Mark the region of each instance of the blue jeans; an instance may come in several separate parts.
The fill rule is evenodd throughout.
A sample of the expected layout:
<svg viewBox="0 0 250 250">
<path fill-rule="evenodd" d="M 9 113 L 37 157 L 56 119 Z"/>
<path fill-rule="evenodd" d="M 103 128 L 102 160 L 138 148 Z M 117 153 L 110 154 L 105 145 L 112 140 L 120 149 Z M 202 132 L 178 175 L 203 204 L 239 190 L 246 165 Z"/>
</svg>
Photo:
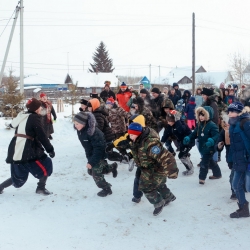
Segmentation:
<svg viewBox="0 0 250 250">
<path fill-rule="evenodd" d="M 247 201 L 245 197 L 245 189 L 244 189 L 246 177 L 246 172 L 244 172 L 234 171 L 234 177 L 233 175 L 232 185 L 237 197 L 239 204 L 240 207 L 242 207 Z M 248 176 L 250 175 L 247 172 Z"/>
</svg>

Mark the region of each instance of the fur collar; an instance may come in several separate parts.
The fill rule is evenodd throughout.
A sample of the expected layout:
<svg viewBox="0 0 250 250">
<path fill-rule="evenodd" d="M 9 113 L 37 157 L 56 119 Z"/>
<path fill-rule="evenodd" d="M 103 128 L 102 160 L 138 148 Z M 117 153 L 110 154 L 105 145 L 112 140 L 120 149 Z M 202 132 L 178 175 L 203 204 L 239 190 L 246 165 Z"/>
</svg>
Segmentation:
<svg viewBox="0 0 250 250">
<path fill-rule="evenodd" d="M 205 109 L 202 107 L 198 107 L 195 111 L 196 119 L 199 123 L 199 113 L 202 111 L 205 115 L 205 121 L 208 121 L 210 119 L 209 112 Z"/>
<path fill-rule="evenodd" d="M 88 121 L 87 130 L 87 134 L 91 136 L 94 134 L 96 126 L 96 120 L 93 114 L 89 112 L 88 113 Z"/>
</svg>

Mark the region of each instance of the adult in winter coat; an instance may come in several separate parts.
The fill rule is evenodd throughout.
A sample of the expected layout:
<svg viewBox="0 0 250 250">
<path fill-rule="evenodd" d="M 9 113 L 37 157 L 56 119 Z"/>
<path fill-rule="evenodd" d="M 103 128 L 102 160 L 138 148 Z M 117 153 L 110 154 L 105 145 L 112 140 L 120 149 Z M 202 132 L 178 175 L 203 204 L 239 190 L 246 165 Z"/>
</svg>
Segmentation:
<svg viewBox="0 0 250 250">
<path fill-rule="evenodd" d="M 151 97 L 149 92 L 145 89 L 141 89 L 140 92 L 140 97 L 143 98 L 145 107 L 146 107 L 152 112 L 153 109 L 154 111 L 156 106 L 154 101 Z"/>
<path fill-rule="evenodd" d="M 180 99 L 178 95 L 175 93 L 175 89 L 173 87 L 170 91 L 170 93 L 168 97 L 172 102 L 174 106 L 176 105 L 178 100 Z"/>
<path fill-rule="evenodd" d="M 153 129 L 157 132 L 158 132 L 158 128 L 156 120 L 153 116 L 151 111 L 148 108 L 144 106 L 144 100 L 140 97 L 139 97 L 135 99 L 134 98 L 133 103 L 135 107 L 135 114 L 139 114 L 144 116 L 145 120 L 146 126 Z"/>
<path fill-rule="evenodd" d="M 165 99 L 163 94 L 162 95 L 159 89 L 157 88 L 152 88 L 151 92 L 153 97 L 154 105 L 153 109 L 152 110 L 153 115 L 156 119 L 158 122 L 160 115 L 161 117 L 161 112 L 163 105 L 162 107 L 164 100 L 169 98 L 165 97 Z"/>
<path fill-rule="evenodd" d="M 87 107 L 88 101 L 89 100 L 83 99 L 82 98 L 80 102 L 81 106 L 79 109 L 79 111 L 87 111 Z"/>
<path fill-rule="evenodd" d="M 217 101 L 218 95 L 214 93 L 213 89 L 203 88 L 201 93 L 204 101 L 202 105 L 202 107 L 206 106 L 210 106 L 213 110 L 213 116 L 212 120 L 218 127 L 219 125 L 219 115 Z"/>
<path fill-rule="evenodd" d="M 177 143 L 180 152 L 179 153 L 178 157 L 187 169 L 183 172 L 183 175 L 189 175 L 193 174 L 194 170 L 193 164 L 192 163 L 190 159 L 190 155 L 189 152 L 192 148 L 194 145 L 194 141 L 191 141 L 188 145 L 184 145 L 183 142 L 184 137 L 185 137 L 191 134 L 191 131 L 185 122 L 180 120 L 180 113 L 174 110 L 171 110 L 167 115 L 167 120 L 168 124 L 165 128 L 164 133 L 161 139 L 161 142 L 165 143 L 169 138 L 173 138 L 174 137 Z"/>
<path fill-rule="evenodd" d="M 228 108 L 229 116 L 229 122 L 230 126 L 229 130 L 230 140 L 230 150 L 229 157 L 230 155 L 230 160 L 233 164 L 234 176 L 233 175 L 232 185 L 237 197 L 238 201 L 238 205 L 239 209 L 235 212 L 230 214 L 231 219 L 232 218 L 249 217 L 249 203 L 246 199 L 245 194 L 245 187 L 248 192 L 250 191 L 250 142 L 250 109 L 246 106 L 243 110 L 243 105 L 239 102 L 235 102 L 230 104 Z"/>
<path fill-rule="evenodd" d="M 102 189 L 102 190 L 96 194 L 101 197 L 105 197 L 112 194 L 111 185 L 105 180 L 104 175 L 112 172 L 114 179 L 117 175 L 117 163 L 110 164 L 109 165 L 105 159 L 106 157 L 105 149 L 106 145 L 104 134 L 96 126 L 96 121 L 92 113 L 86 112 L 80 112 L 74 116 L 74 125 L 77 130 L 78 139 L 79 139 L 85 151 L 87 160 L 87 165 L 88 173 L 93 176 L 93 178 L 97 186 Z"/>
<path fill-rule="evenodd" d="M 109 114 L 107 110 L 104 106 L 101 106 L 99 100 L 95 98 L 92 99 L 88 101 L 88 111 L 93 113 L 97 123 L 97 126 L 104 134 L 106 142 L 109 143 L 115 138 L 115 135 L 113 134 L 111 129 L 109 125 L 108 119 Z"/>
<path fill-rule="evenodd" d="M 52 159 L 55 156 L 54 149 L 44 131 L 41 121 L 41 116 L 39 115 L 41 111 L 41 102 L 34 98 L 33 98 L 28 101 L 26 105 L 28 112 L 20 112 L 17 117 L 15 117 L 9 127 L 15 128 L 15 134 L 9 145 L 6 162 L 10 163 L 11 177 L 2 183 L 0 185 L 0 193 L 2 193 L 3 189 L 12 185 L 16 188 L 19 188 L 24 185 L 27 180 L 30 173 L 39 180 L 36 193 L 47 195 L 51 194 L 45 187 L 48 176 L 52 175 L 53 168 L 52 161 L 44 152 L 44 148 Z"/>
<path fill-rule="evenodd" d="M 164 148 L 160 141 L 157 133 L 153 130 L 149 128 L 144 128 L 138 123 L 131 123 L 128 128 L 128 133 L 130 137 L 131 141 L 131 150 L 136 164 L 141 170 L 141 174 L 139 184 L 139 189 L 143 192 L 150 203 L 154 205 L 155 209 L 154 210 L 153 215 L 158 215 L 162 210 L 164 206 L 168 205 L 171 201 L 175 200 L 175 197 L 166 186 L 166 177 L 171 178 L 177 178 L 178 174 L 178 169 L 173 155 Z"/>
<path fill-rule="evenodd" d="M 120 89 L 116 96 L 119 106 L 125 110 L 125 111 L 129 112 L 130 108 L 127 106 L 127 102 L 128 102 L 132 95 L 131 91 L 128 89 L 127 85 L 123 82 L 120 87 Z"/>
<path fill-rule="evenodd" d="M 53 139 L 51 135 L 52 134 L 54 133 L 52 118 L 53 115 L 53 120 L 56 121 L 57 117 L 54 109 L 52 103 L 48 100 L 46 95 L 45 93 L 41 93 L 40 95 L 40 99 L 42 104 L 42 108 L 40 113 L 41 117 L 42 125 L 47 136 L 47 138 L 52 139 Z"/>
<path fill-rule="evenodd" d="M 177 83 L 173 83 L 172 87 L 175 89 L 175 92 L 179 99 L 177 100 L 181 99 L 181 95 L 182 96 L 180 89 L 179 91 L 179 85 Z M 169 93 L 170 95 L 170 92 Z"/>
<path fill-rule="evenodd" d="M 180 98 L 183 99 L 183 102 L 185 106 L 186 107 L 189 102 L 189 100 L 191 96 L 191 92 L 189 90 L 185 90 L 182 97 Z"/>
<path fill-rule="evenodd" d="M 212 180 L 221 178 L 221 171 L 217 163 L 213 159 L 213 155 L 215 151 L 215 147 L 214 146 L 219 136 L 219 130 L 217 125 L 212 121 L 213 117 L 213 109 L 208 106 L 200 107 L 195 110 L 196 117 L 197 121 L 197 125 L 194 131 L 190 135 L 185 137 L 183 141 L 183 145 L 187 145 L 194 139 L 198 138 L 199 144 L 199 151 L 202 156 L 202 160 L 200 164 L 199 183 L 201 184 L 205 184 L 205 180 L 207 176 L 208 171 L 209 167 L 212 171 L 214 175 L 210 176 L 209 175 L 209 179 L 213 179 Z"/>
<path fill-rule="evenodd" d="M 104 102 L 106 102 L 108 98 L 113 97 L 114 100 L 116 100 L 116 97 L 114 92 L 110 89 L 110 85 L 108 83 L 106 84 L 105 85 L 104 89 L 100 94 L 100 96 Z"/>
</svg>

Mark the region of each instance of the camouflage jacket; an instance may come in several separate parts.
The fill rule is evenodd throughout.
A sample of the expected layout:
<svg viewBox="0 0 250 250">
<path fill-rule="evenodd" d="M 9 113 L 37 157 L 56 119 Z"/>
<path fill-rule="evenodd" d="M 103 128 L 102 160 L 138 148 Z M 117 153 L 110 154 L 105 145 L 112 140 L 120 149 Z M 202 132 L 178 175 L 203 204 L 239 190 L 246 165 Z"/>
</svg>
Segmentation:
<svg viewBox="0 0 250 250">
<path fill-rule="evenodd" d="M 141 112 L 136 112 L 136 114 L 139 114 L 144 116 L 145 120 L 146 127 L 147 127 L 154 129 L 157 133 L 158 129 L 156 119 L 154 117 L 152 113 L 148 108 L 144 106 Z"/>
<path fill-rule="evenodd" d="M 144 128 L 143 133 L 139 136 L 135 142 L 130 142 L 132 152 L 136 165 L 140 167 L 142 171 L 152 170 L 158 174 L 164 176 L 168 176 L 169 171 L 177 170 L 177 165 L 174 156 L 166 149 L 165 149 L 160 141 L 158 134 L 153 130 L 148 128 Z"/>
<path fill-rule="evenodd" d="M 110 121 L 112 131 L 114 134 L 121 133 L 125 133 L 126 131 L 126 124 L 125 119 L 129 119 L 130 115 L 131 114 L 125 111 L 125 110 L 120 107 L 118 107 L 114 108 L 108 109 L 109 114 L 108 119 L 109 123 Z"/>
</svg>

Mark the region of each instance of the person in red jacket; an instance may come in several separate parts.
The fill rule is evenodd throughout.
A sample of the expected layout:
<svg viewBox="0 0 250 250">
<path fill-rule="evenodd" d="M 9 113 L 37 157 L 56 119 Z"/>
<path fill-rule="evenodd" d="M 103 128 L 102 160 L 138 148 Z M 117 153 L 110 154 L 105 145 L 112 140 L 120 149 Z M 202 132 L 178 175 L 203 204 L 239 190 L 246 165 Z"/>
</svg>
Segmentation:
<svg viewBox="0 0 250 250">
<path fill-rule="evenodd" d="M 130 90 L 128 89 L 127 85 L 123 82 L 120 87 L 120 89 L 116 96 L 119 106 L 125 110 L 125 111 L 129 112 L 130 108 L 126 105 L 130 98 L 131 98 L 132 94 Z"/>
</svg>

